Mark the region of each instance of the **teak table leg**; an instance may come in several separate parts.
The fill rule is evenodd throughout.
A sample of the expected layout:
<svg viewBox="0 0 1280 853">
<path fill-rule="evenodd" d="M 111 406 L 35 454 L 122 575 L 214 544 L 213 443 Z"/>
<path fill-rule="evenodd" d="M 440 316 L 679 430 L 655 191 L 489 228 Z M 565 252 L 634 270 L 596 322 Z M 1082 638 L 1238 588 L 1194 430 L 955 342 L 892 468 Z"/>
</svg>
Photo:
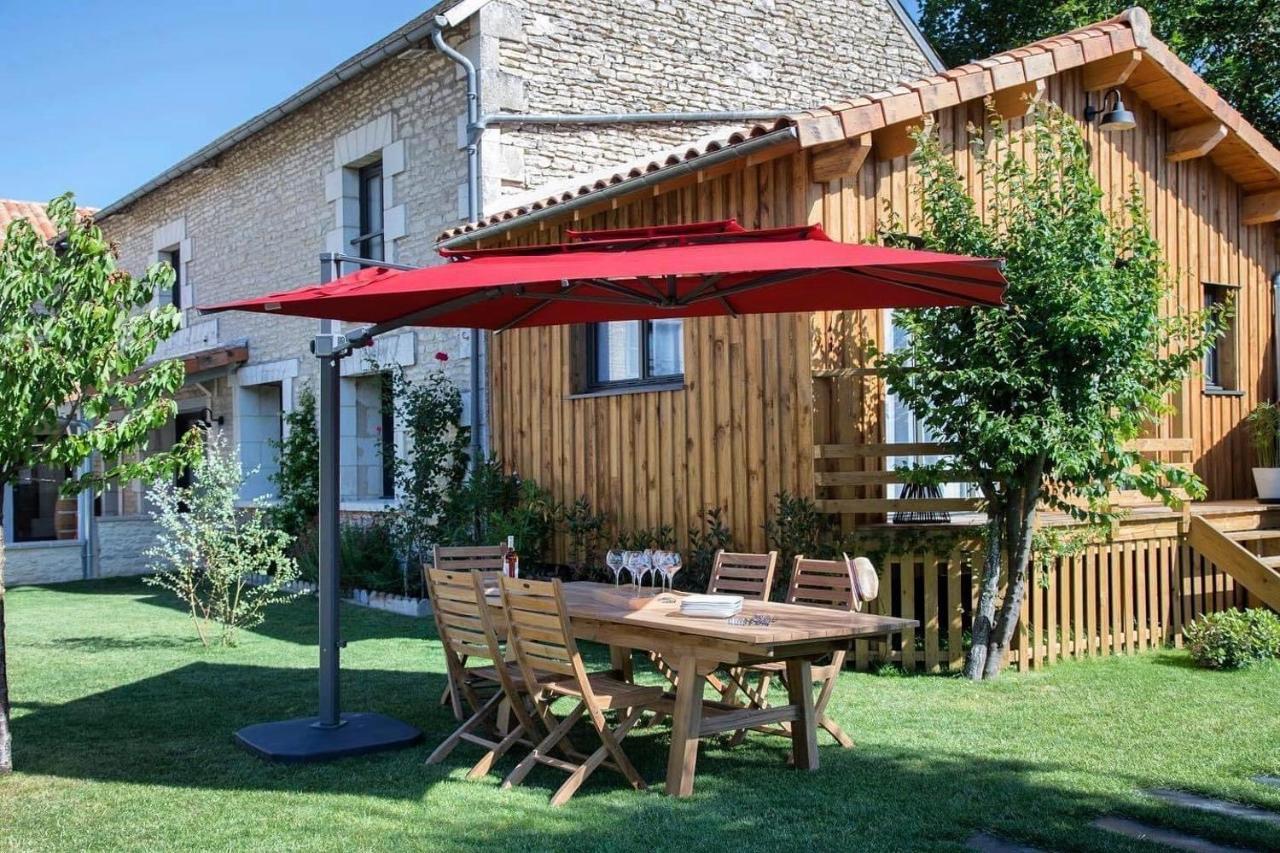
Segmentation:
<svg viewBox="0 0 1280 853">
<path fill-rule="evenodd" d="M 620 674 L 621 679 L 628 682 L 633 682 L 633 664 L 632 649 L 618 646 L 610 646 L 611 668 Z"/>
<path fill-rule="evenodd" d="M 673 796 L 687 796 L 692 795 L 701 722 L 703 688 L 706 676 L 699 672 L 696 658 L 690 655 L 680 657 L 677 666 L 678 683 L 673 718 L 666 786 L 666 794 Z"/>
<path fill-rule="evenodd" d="M 790 725 L 794 763 L 797 769 L 816 770 L 819 765 L 816 734 L 817 725 L 812 687 L 811 662 L 805 659 L 790 659 L 786 661 L 787 684 L 790 702 L 798 712 L 797 719 Z"/>
</svg>

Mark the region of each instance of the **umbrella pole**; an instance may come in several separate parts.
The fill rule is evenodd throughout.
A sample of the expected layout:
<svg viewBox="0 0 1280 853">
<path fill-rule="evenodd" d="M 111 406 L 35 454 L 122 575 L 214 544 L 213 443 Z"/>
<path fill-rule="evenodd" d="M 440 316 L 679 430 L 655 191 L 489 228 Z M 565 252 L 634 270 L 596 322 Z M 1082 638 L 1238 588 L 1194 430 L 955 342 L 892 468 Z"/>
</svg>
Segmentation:
<svg viewBox="0 0 1280 853">
<path fill-rule="evenodd" d="M 340 713 L 340 654 L 339 583 L 340 401 L 341 359 L 350 354 L 347 342 L 332 320 L 322 320 L 313 348 L 319 363 L 319 487 L 318 504 L 319 584 L 319 670 L 318 674 L 319 712 L 317 716 L 251 725 L 236 732 L 236 741 L 251 752 L 271 760 L 294 763 L 322 761 L 412 745 L 421 739 L 421 732 L 411 725 L 378 713 Z M 340 255 L 321 254 L 321 282 L 328 283 L 339 275 Z"/>
</svg>

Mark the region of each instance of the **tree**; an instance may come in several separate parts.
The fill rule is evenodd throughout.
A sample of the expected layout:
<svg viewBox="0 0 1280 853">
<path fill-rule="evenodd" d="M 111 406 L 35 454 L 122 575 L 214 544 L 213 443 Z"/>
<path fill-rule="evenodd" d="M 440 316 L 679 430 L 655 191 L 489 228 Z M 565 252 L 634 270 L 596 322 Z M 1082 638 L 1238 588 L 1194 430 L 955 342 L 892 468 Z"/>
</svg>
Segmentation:
<svg viewBox="0 0 1280 853">
<path fill-rule="evenodd" d="M 1280 52 L 1274 49 L 1280 37 L 1280 4 L 1272 0 L 1148 0 L 1154 32 L 1235 106 L 1253 125 L 1272 140 L 1280 143 Z M 959 65 L 1114 16 L 1133 3 L 1129 0 L 922 0 L 921 28 L 949 66 Z"/>
<path fill-rule="evenodd" d="M 1203 484 L 1189 472 L 1144 458 L 1125 447 L 1169 408 L 1168 399 L 1204 354 L 1221 324 L 1221 311 L 1166 317 L 1160 310 L 1168 291 L 1160 249 L 1148 229 L 1146 212 L 1136 190 L 1121 200 L 1115 216 L 1104 211 L 1102 193 L 1092 174 L 1087 146 L 1075 122 L 1056 107 L 1037 107 L 1019 140 L 1010 140 L 997 117 L 972 147 L 983 177 L 987 208 L 980 212 L 936 136 L 922 132 L 918 152 L 922 213 L 917 231 L 928 249 L 1006 259 L 1006 307 L 995 309 L 931 309 L 900 312 L 897 316 L 910 341 L 893 353 L 875 353 L 890 390 L 915 413 L 939 441 L 954 447 L 950 468 L 973 472 L 988 516 L 980 593 L 965 674 L 974 679 L 997 676 L 1014 632 L 1028 581 L 1037 507 L 1042 504 L 1090 524 L 1109 525 L 1118 517 L 1106 500 L 1112 490 L 1135 489 L 1173 505 L 1180 489 L 1193 498 L 1204 495 Z M 1008 587 L 997 611 L 1002 566 L 1007 567 Z M 941 481 L 940 471 L 926 468 L 920 475 Z M 1033 165 L 1016 153 L 1024 148 L 1034 152 Z"/>
<path fill-rule="evenodd" d="M 89 217 L 80 217 L 69 193 L 50 202 L 47 213 L 63 237 L 54 245 L 46 244 L 25 219 L 11 223 L 0 251 L 0 395 L 6 410 L 0 421 L 0 483 L 13 482 L 24 468 L 52 464 L 73 471 L 94 453 L 103 459 L 103 471 L 69 477 L 63 492 L 70 493 L 110 480 L 150 479 L 173 470 L 190 456 L 189 442 L 170 452 L 129 460 L 125 456 L 143 447 L 151 430 L 164 424 L 177 411 L 171 396 L 185 378 L 181 362 L 146 363 L 159 343 L 179 328 L 177 309 L 150 305 L 157 288 L 171 286 L 174 272 L 168 265 L 154 264 L 140 280 L 116 268 L 115 251 Z M 10 713 L 4 643 L 4 547 L 0 541 L 0 774 L 12 771 Z"/>
<path fill-rule="evenodd" d="M 213 628 L 218 627 L 218 645 L 235 646 L 238 631 L 262 624 L 267 606 L 290 601 L 296 596 L 288 588 L 299 577 L 296 562 L 288 553 L 293 536 L 271 525 L 266 515 L 267 497 L 256 497 L 250 507 L 237 506 L 246 477 L 237 454 L 227 447 L 225 436 L 220 431 L 210 436 L 204 452 L 192 465 L 192 484 L 179 486 L 171 478 L 156 481 L 149 493 L 159 531 L 155 543 L 146 552 L 155 573 L 144 582 L 171 591 L 184 602 L 202 645 L 209 647 Z"/>
</svg>

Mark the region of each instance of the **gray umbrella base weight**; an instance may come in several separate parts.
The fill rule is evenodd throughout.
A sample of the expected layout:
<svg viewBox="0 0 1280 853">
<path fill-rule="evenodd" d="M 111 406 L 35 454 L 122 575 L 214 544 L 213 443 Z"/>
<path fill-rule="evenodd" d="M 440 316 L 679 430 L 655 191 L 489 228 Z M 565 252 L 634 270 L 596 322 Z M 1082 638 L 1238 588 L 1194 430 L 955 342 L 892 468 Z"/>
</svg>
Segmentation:
<svg viewBox="0 0 1280 853">
<path fill-rule="evenodd" d="M 236 743 L 264 759 L 282 763 L 301 763 L 325 761 L 411 746 L 422 739 L 422 732 L 407 723 L 376 713 L 341 713 L 342 724 L 335 727 L 320 727 L 318 717 L 306 717 L 246 726 L 235 733 Z"/>
</svg>

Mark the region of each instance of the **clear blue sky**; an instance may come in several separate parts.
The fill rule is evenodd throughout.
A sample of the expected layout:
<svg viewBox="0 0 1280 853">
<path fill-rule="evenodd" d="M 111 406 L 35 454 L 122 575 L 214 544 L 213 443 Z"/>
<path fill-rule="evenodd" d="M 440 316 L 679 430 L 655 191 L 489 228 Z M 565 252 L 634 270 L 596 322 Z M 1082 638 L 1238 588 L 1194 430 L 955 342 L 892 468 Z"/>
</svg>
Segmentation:
<svg viewBox="0 0 1280 853">
<path fill-rule="evenodd" d="M 157 0 L 0 0 L 0 84 L 4 87 L 0 158 L 0 198 L 45 201 L 67 189 L 76 192 L 79 203 L 98 207 L 110 203 L 235 126 L 301 88 L 322 73 L 427 9 L 433 0 L 188 0 L 179 3 Z M 905 0 L 913 14 L 916 0 Z"/>
<path fill-rule="evenodd" d="M 0 140 L 0 198 L 44 201 L 68 189 L 75 192 L 80 203 L 98 207 L 111 202 L 246 119 L 295 92 L 322 73 L 429 8 L 431 0 L 189 0 L 157 0 L 0 0 L 0 83 L 3 87 Z"/>
</svg>

